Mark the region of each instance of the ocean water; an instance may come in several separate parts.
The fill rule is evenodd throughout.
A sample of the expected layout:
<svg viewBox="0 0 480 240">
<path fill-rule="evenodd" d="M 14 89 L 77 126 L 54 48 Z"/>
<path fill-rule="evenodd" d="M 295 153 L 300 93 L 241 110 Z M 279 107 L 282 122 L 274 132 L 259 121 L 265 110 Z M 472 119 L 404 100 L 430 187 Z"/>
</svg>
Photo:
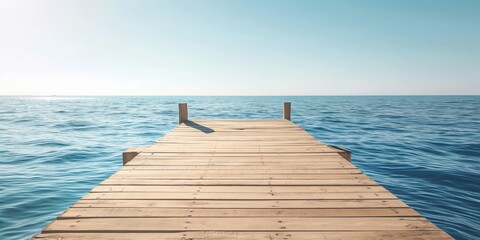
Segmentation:
<svg viewBox="0 0 480 240">
<path fill-rule="evenodd" d="M 65 209 L 114 172 L 122 165 L 121 152 L 128 147 L 151 144 L 177 125 L 177 102 L 188 102 L 190 118 L 242 119 L 279 118 L 282 114 L 282 101 L 292 101 L 292 120 L 304 128 L 322 142 L 351 148 L 353 155 L 353 162 L 369 176 L 384 186 L 445 231 L 457 239 L 480 239 L 480 96 L 399 96 L 353 97 L 0 97 L 0 239 L 27 239 L 37 233 Z"/>
</svg>

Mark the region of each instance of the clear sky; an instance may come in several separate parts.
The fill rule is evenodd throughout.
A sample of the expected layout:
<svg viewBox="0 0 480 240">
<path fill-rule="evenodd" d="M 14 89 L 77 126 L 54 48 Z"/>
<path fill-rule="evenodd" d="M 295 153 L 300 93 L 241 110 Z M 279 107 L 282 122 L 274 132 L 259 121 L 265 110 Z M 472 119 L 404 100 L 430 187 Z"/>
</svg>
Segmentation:
<svg viewBox="0 0 480 240">
<path fill-rule="evenodd" d="M 0 0 L 0 95 L 351 95 L 430 94 L 480 94 L 480 1 L 440 0 L 370 0 L 293 1 L 237 0 L 146 1 L 64 0 L 53 1 L 35 0 Z"/>
</svg>

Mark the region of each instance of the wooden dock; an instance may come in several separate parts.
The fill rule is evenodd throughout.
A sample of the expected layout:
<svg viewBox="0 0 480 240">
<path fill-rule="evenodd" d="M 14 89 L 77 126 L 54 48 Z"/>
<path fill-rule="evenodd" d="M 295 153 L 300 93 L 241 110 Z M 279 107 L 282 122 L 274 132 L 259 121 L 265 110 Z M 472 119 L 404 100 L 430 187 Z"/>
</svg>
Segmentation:
<svg viewBox="0 0 480 240">
<path fill-rule="evenodd" d="M 180 105 L 180 125 L 151 146 L 131 149 L 124 153 L 124 166 L 63 213 L 32 239 L 142 239 L 195 240 L 204 239 L 272 240 L 300 239 L 304 240 L 335 239 L 449 239 L 452 238 L 363 173 L 349 161 L 350 151 L 320 143 L 299 126 L 285 119 L 290 119 L 290 105 L 286 104 L 284 120 L 188 120 L 186 105 Z"/>
</svg>

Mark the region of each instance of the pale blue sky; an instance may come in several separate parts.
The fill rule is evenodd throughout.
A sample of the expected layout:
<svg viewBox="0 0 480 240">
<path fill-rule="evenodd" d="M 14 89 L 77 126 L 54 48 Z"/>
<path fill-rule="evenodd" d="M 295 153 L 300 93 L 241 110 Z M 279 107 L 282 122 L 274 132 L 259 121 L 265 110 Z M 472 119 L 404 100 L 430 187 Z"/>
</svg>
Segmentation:
<svg viewBox="0 0 480 240">
<path fill-rule="evenodd" d="M 0 95 L 318 95 L 460 94 L 480 94 L 480 1 L 443 1 L 435 0 L 389 1 L 385 0 L 369 1 L 261 1 L 232 0 L 216 1 L 113 1 L 91 0 L 73 1 L 69 0 L 49 1 L 0 0 Z"/>
</svg>

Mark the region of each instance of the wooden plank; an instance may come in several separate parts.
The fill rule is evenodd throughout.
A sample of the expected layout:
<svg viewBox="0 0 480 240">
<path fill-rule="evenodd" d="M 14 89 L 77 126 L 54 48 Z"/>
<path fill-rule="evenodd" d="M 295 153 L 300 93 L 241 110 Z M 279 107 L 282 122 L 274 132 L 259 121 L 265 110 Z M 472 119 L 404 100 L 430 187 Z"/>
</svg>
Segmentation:
<svg viewBox="0 0 480 240">
<path fill-rule="evenodd" d="M 114 175 L 118 177 L 121 176 L 126 177 L 131 176 L 135 176 L 139 175 L 145 177 L 153 177 L 165 174 L 184 175 L 189 175 L 191 176 L 207 174 L 243 174 L 246 172 L 240 168 L 240 170 L 234 169 L 200 169 L 178 170 L 150 170 L 146 169 L 144 170 L 123 170 L 119 171 Z M 256 169 L 248 170 L 248 174 L 250 175 L 261 174 L 259 175 L 269 174 L 276 175 L 287 174 L 291 175 L 298 174 L 330 174 L 328 175 L 337 174 L 359 174 L 362 172 L 357 169 L 333 168 L 335 169 L 304 169 L 288 170 L 279 169 L 281 170 L 273 169 Z"/>
<path fill-rule="evenodd" d="M 387 230 L 404 230 L 417 231 L 420 229 L 424 231 L 439 230 L 435 226 L 423 218 L 409 217 L 410 218 L 384 217 L 369 217 L 368 219 L 355 217 L 343 218 L 286 218 L 277 217 L 273 218 L 167 218 L 109 218 L 63 219 L 55 221 L 49 225 L 44 230 L 45 233 L 54 232 L 121 232 L 156 232 L 187 231 L 200 231 L 204 230 L 211 231 L 364 231 Z"/>
<path fill-rule="evenodd" d="M 214 162 L 196 162 L 192 161 L 188 162 L 184 161 L 170 162 L 158 162 L 156 165 L 151 165 L 145 162 L 141 165 L 137 162 L 138 165 L 129 165 L 121 168 L 121 170 L 152 170 L 156 169 L 167 170 L 191 170 L 200 169 L 207 170 L 205 169 L 218 170 L 230 169 L 243 170 L 314 170 L 338 168 L 358 169 L 353 165 L 340 162 L 327 162 L 315 164 L 305 162 L 304 164 L 296 164 L 293 162 L 265 163 L 260 162 L 256 163 L 246 163 L 226 162 L 222 163 Z"/>
<path fill-rule="evenodd" d="M 334 153 L 342 151 L 340 150 L 333 149 L 327 148 L 317 148 L 307 149 L 309 148 L 299 149 L 256 149 L 239 148 L 233 149 L 209 149 L 201 148 L 197 149 L 185 148 L 146 148 L 141 152 L 148 153 L 181 153 L 185 154 L 192 153 L 227 153 L 231 154 L 258 153 L 273 153 L 277 154 L 282 153 L 299 153 L 303 154 L 314 153 Z"/>
<path fill-rule="evenodd" d="M 104 208 L 108 207 L 123 208 L 149 207 L 152 208 L 234 208 L 241 209 L 248 208 L 252 209 L 273 208 L 277 209 L 294 208 L 298 209 L 301 208 L 305 209 L 316 208 L 404 208 L 408 206 L 399 200 L 85 200 L 81 199 L 71 207 L 82 208 L 99 207 Z"/>
<path fill-rule="evenodd" d="M 387 192 L 383 193 L 304 193 L 286 193 L 278 192 L 280 193 L 266 192 L 263 193 L 233 192 L 207 193 L 203 192 L 194 192 L 190 193 L 184 192 L 169 192 L 165 193 L 159 192 L 122 192 L 118 193 L 89 193 L 81 199 L 111 199 L 154 200 L 186 200 L 190 199 L 213 200 L 328 200 L 351 199 L 397 199 L 393 194 Z"/>
<path fill-rule="evenodd" d="M 110 178 L 101 183 L 101 185 L 148 185 L 181 186 L 185 185 L 200 186 L 272 186 L 353 186 L 357 185 L 370 186 L 377 186 L 378 184 L 372 180 L 355 180 L 349 179 L 327 180 L 306 179 L 304 180 L 275 180 L 277 179 L 269 180 L 232 180 L 228 179 L 224 180 L 179 180 L 175 179 L 171 180 L 157 179 L 137 179 L 133 178 L 129 179 L 115 178 Z"/>
<path fill-rule="evenodd" d="M 235 169 L 238 169 L 243 166 L 257 166 L 255 167 L 264 166 L 268 169 L 279 167 L 287 167 L 290 169 L 295 167 L 307 169 L 314 168 L 314 167 L 322 169 L 323 168 L 332 168 L 332 166 L 336 166 L 344 168 L 346 167 L 351 168 L 357 168 L 356 166 L 352 165 L 345 160 L 316 161 L 294 160 L 283 160 L 276 161 L 256 159 L 245 159 L 244 161 L 224 160 L 213 159 L 209 160 L 208 159 L 186 160 L 181 159 L 175 160 L 149 159 L 137 159 L 130 161 L 126 166 L 188 166 L 207 166 L 211 167 L 218 166 L 235 166 Z"/>
<path fill-rule="evenodd" d="M 365 175 L 355 174 L 326 175 L 293 175 L 283 174 L 279 175 L 265 174 L 264 175 L 260 174 L 249 175 L 243 174 L 206 174 L 197 176 L 187 175 L 165 174 L 157 176 L 152 176 L 146 177 L 141 175 L 137 176 L 125 176 L 121 177 L 113 176 L 109 179 L 147 180 L 145 179 L 156 180 L 213 180 L 266 180 L 316 180 L 353 179 L 369 179 Z"/>
<path fill-rule="evenodd" d="M 345 186 L 341 187 L 335 186 L 297 186 L 293 187 L 285 186 L 267 186 L 269 187 L 261 186 L 178 186 L 174 187 L 166 186 L 141 186 L 143 185 L 135 186 L 107 186 L 99 185 L 90 192 L 251 192 L 274 192 L 272 193 L 283 192 L 297 193 L 308 192 L 384 192 L 389 192 L 381 186 Z"/>
<path fill-rule="evenodd" d="M 141 155 L 136 157 L 126 165 L 132 165 L 136 163 L 142 163 L 141 165 L 146 164 L 140 161 L 149 161 L 151 163 L 162 164 L 166 164 L 164 165 L 186 162 L 184 163 L 199 164 L 209 163 L 211 165 L 216 163 L 220 164 L 225 163 L 237 164 L 242 163 L 261 163 L 266 165 L 270 163 L 273 164 L 293 164 L 298 163 L 298 165 L 317 165 L 337 163 L 348 164 L 350 163 L 336 153 L 334 157 L 319 157 L 297 156 L 293 156 L 289 158 L 284 157 L 282 158 L 273 158 L 266 156 L 238 156 L 232 157 L 212 156 L 196 155 L 190 156 L 186 155 L 166 156 L 153 155 L 149 156 Z"/>
<path fill-rule="evenodd" d="M 225 209 L 173 208 L 148 208 L 145 207 L 141 208 L 70 208 L 58 217 L 61 219 L 91 218 L 144 218 L 148 217 L 157 218 L 199 217 L 369 217 L 373 216 L 378 217 L 421 217 L 417 212 L 409 208 L 389 208 L 367 209 L 280 209 Z"/>
<path fill-rule="evenodd" d="M 171 173 L 176 174 L 193 174 L 193 175 L 201 173 L 222 174 L 240 174 L 245 173 L 245 170 L 248 170 L 248 174 L 252 175 L 255 174 L 331 174 L 358 174 L 362 173 L 359 169 L 353 168 L 347 168 L 340 166 L 329 166 L 329 167 L 313 169 L 309 168 L 301 167 L 297 169 L 289 169 L 284 167 L 280 164 L 278 164 L 279 168 L 271 168 L 258 166 L 258 168 L 254 167 L 249 168 L 247 167 L 243 168 L 221 167 L 216 168 L 213 164 L 211 168 L 207 167 L 195 167 L 191 169 L 182 169 L 184 168 L 176 169 L 122 169 L 118 171 L 122 175 L 126 175 L 139 173 L 147 175 L 152 174 L 154 175 Z"/>
<path fill-rule="evenodd" d="M 233 146 L 240 143 L 248 147 L 249 146 L 294 146 L 301 145 L 299 146 L 310 145 L 314 145 L 316 146 L 325 145 L 327 144 L 317 142 L 311 139 L 300 141 L 301 140 L 294 141 L 284 140 L 278 139 L 273 141 L 263 141 L 251 142 L 239 141 L 237 142 L 233 141 L 223 142 L 220 144 L 227 146 Z M 199 146 L 206 145 L 219 144 L 219 142 L 209 141 L 201 141 L 203 140 L 198 141 L 187 139 L 171 139 L 167 140 L 162 138 L 162 139 L 155 141 L 155 144 L 172 145 L 178 145 L 189 144 L 192 146 Z"/>
<path fill-rule="evenodd" d="M 324 160 L 324 158 L 332 158 L 332 156 L 338 159 L 338 153 L 334 152 L 316 153 L 252 153 L 194 153 L 186 153 L 182 154 L 176 153 L 140 153 L 136 158 L 162 158 L 170 158 L 174 159 L 187 157 L 191 159 L 209 158 L 213 158 L 238 159 L 242 158 L 249 159 L 256 159 L 260 158 L 269 159 L 295 160 L 303 159 L 305 160 L 309 159 Z"/>
<path fill-rule="evenodd" d="M 138 166 L 146 168 L 150 168 L 147 166 L 173 166 L 177 167 L 182 166 L 197 166 L 212 167 L 219 166 L 219 168 L 225 168 L 220 166 L 235 166 L 234 169 L 241 169 L 241 167 L 245 167 L 249 166 L 260 167 L 264 166 L 265 169 L 283 168 L 292 169 L 296 168 L 303 169 L 310 169 L 315 168 L 319 169 L 339 167 L 342 168 L 347 168 L 358 169 L 354 165 L 350 165 L 347 161 L 343 160 L 341 161 L 337 160 L 325 161 L 304 161 L 300 160 L 297 162 L 293 161 L 274 161 L 248 160 L 236 162 L 234 161 L 201 160 L 160 160 L 154 159 L 150 160 L 134 159 L 125 166 Z M 128 169 L 131 167 L 126 167 L 124 169 Z"/>
<path fill-rule="evenodd" d="M 223 141 L 234 141 L 238 142 L 247 141 L 287 141 L 298 141 L 313 140 L 312 138 L 308 137 L 293 137 L 283 138 L 283 140 L 276 140 L 280 137 L 276 136 L 255 137 L 241 136 L 236 136 L 214 137 L 209 137 L 207 138 L 203 136 L 187 136 L 180 138 L 183 140 L 188 140 L 209 141 L 216 141 L 214 142 Z M 162 139 L 166 140 L 179 140 L 179 138 L 166 136 Z M 331 151 L 336 151 L 333 149 L 331 149 Z M 338 151 L 340 150 L 335 150 Z"/>
<path fill-rule="evenodd" d="M 102 240 L 156 240 L 160 239 L 167 240 L 177 240 L 181 239 L 196 240 L 229 240 L 233 239 L 238 240 L 290 240 L 294 239 L 299 240 L 338 240 L 342 239 L 355 240 L 388 239 L 419 240 L 432 240 L 430 239 L 442 240 L 453 239 L 442 231 L 390 231 L 357 231 L 347 232 L 343 231 L 339 232 L 323 232 L 319 231 L 315 232 L 255 232 L 201 231 L 186 231 L 170 233 L 61 233 L 39 234 L 33 238 L 37 240 L 89 240 L 93 239 Z"/>
</svg>

